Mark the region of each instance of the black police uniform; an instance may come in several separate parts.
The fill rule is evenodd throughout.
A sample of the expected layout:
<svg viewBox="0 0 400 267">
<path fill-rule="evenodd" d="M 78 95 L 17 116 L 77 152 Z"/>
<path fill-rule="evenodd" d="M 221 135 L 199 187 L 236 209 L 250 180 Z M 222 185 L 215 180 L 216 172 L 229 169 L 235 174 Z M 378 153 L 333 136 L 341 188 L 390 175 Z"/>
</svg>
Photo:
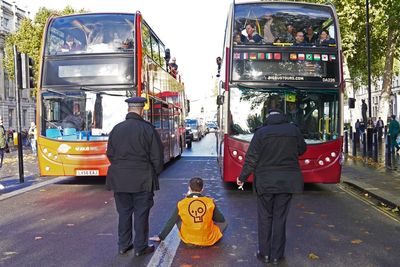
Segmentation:
<svg viewBox="0 0 400 267">
<path fill-rule="evenodd" d="M 148 221 L 150 209 L 153 205 L 153 191 L 159 189 L 158 176 L 161 172 L 163 168 L 163 148 L 159 135 L 151 123 L 147 122 L 138 114 L 134 112 L 129 112 L 126 116 L 126 120 L 116 125 L 111 132 L 109 136 L 107 151 L 107 156 L 111 164 L 108 170 L 106 181 L 106 186 L 108 190 L 113 190 L 117 209 L 119 216 L 118 232 L 119 238 L 118 246 L 121 254 L 132 247 L 132 213 L 134 216 L 134 224 L 135 236 L 133 245 L 137 253 L 148 248 L 148 242 L 149 228 Z M 129 106 L 143 107 L 146 99 L 141 97 L 134 97 L 126 100 Z"/>
<path fill-rule="evenodd" d="M 269 115 L 263 127 L 257 129 L 252 139 L 245 157 L 245 162 L 239 180 L 243 182 L 247 179 L 250 174 L 254 172 L 254 178 L 253 185 L 257 195 L 258 227 L 258 233 L 259 251 L 257 255 L 264 261 L 271 259 L 278 261 L 283 258 L 286 239 L 286 219 L 288 214 L 290 201 L 293 193 L 298 193 L 303 191 L 303 180 L 298 161 L 298 156 L 302 154 L 306 151 L 306 144 L 302 135 L 298 127 L 293 123 L 288 123 L 279 110 L 270 110 Z"/>
</svg>

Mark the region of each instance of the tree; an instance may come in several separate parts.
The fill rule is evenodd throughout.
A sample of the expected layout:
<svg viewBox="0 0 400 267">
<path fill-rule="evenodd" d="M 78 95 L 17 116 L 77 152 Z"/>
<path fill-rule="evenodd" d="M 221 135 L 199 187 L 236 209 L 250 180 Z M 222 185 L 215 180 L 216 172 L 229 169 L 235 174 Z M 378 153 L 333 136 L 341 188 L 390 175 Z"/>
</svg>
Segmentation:
<svg viewBox="0 0 400 267">
<path fill-rule="evenodd" d="M 42 43 L 43 32 L 48 18 L 51 16 L 57 16 L 78 13 L 82 13 L 87 12 L 83 9 L 79 10 L 74 10 L 72 7 L 68 6 L 61 11 L 50 9 L 43 7 L 37 12 L 33 21 L 28 18 L 23 19 L 20 26 L 16 32 L 8 35 L 5 41 L 5 52 L 4 65 L 10 79 L 14 79 L 14 67 L 13 44 L 17 45 L 19 52 L 27 54 L 35 61 L 35 81 L 38 81 L 40 56 L 40 51 Z"/>
</svg>

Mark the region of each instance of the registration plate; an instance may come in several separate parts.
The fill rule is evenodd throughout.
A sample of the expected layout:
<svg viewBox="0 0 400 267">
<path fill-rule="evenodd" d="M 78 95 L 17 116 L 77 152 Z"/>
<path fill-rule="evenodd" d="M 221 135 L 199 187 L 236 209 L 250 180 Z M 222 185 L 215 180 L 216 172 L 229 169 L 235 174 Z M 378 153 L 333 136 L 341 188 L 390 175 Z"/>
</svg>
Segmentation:
<svg viewBox="0 0 400 267">
<path fill-rule="evenodd" d="M 99 174 L 99 170 L 76 170 L 76 176 L 98 176 Z"/>
</svg>

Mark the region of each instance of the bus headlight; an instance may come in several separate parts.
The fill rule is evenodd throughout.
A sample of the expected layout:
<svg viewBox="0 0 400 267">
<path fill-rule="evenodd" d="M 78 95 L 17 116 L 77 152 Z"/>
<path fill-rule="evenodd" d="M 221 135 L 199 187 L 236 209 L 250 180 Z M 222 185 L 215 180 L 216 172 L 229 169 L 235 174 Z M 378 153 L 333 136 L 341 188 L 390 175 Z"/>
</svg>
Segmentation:
<svg viewBox="0 0 400 267">
<path fill-rule="evenodd" d="M 232 155 L 236 157 L 238 153 L 235 149 L 232 153 Z"/>
</svg>

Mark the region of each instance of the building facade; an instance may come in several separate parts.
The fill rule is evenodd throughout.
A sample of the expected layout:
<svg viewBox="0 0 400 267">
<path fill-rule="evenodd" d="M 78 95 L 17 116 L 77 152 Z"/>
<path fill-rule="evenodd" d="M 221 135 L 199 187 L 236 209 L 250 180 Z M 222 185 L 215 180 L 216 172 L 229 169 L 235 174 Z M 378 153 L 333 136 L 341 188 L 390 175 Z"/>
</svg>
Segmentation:
<svg viewBox="0 0 400 267">
<path fill-rule="evenodd" d="M 349 97 L 352 97 L 356 99 L 355 108 L 351 110 L 348 105 L 345 101 L 344 118 L 345 123 L 349 123 L 354 126 L 356 119 L 362 120 L 361 108 L 362 100 L 364 99 L 368 106 L 368 87 L 364 86 L 358 90 L 354 92 L 350 92 Z M 392 86 L 391 90 L 392 94 L 390 96 L 388 110 L 388 116 L 394 114 L 399 120 L 400 110 L 400 76 L 398 76 L 393 78 Z M 371 107 L 368 107 L 367 117 L 369 112 L 369 108 L 371 108 L 371 114 L 373 121 L 376 121 L 378 117 L 379 103 L 381 96 L 382 81 L 380 81 L 376 84 L 371 84 Z M 385 122 L 385 125 L 388 118 L 382 118 Z"/>
<path fill-rule="evenodd" d="M 18 29 L 23 19 L 29 15 L 28 12 L 19 8 L 15 2 L 11 3 L 1 0 L 0 1 L 0 19 L 1 23 L 0 28 L 0 93 L 0 115 L 3 120 L 3 124 L 6 130 L 16 130 L 18 117 L 16 105 L 16 88 L 14 80 L 10 80 L 8 75 L 4 68 L 3 61 L 5 54 L 4 43 L 5 45 L 5 39 L 8 34 L 13 33 Z M 29 89 L 20 90 L 20 107 L 21 119 L 21 130 L 26 130 L 30 127 L 30 122 L 35 121 L 36 115 L 36 102 Z"/>
</svg>

